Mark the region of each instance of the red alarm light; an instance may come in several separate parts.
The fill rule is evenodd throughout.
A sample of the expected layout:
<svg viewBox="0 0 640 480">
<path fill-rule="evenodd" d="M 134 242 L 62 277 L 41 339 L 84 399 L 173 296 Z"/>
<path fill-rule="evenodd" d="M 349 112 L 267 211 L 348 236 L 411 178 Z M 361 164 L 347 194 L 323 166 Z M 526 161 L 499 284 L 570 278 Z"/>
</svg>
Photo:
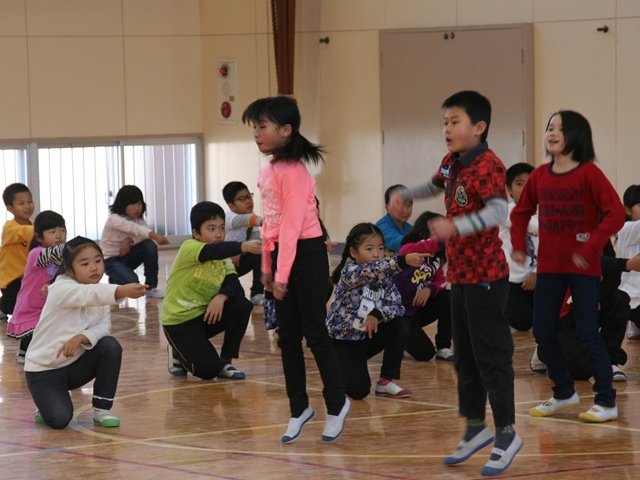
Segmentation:
<svg viewBox="0 0 640 480">
<path fill-rule="evenodd" d="M 231 104 L 227 101 L 223 101 L 220 106 L 220 110 L 222 117 L 226 119 L 230 117 L 231 115 L 231 110 L 232 112 Z"/>
</svg>

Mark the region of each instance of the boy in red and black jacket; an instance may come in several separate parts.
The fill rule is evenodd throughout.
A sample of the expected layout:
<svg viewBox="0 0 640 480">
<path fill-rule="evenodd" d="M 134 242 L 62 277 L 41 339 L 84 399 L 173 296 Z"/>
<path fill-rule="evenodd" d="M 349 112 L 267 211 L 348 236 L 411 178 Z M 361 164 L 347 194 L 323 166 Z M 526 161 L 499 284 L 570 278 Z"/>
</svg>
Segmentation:
<svg viewBox="0 0 640 480">
<path fill-rule="evenodd" d="M 506 221 L 508 208 L 505 183 L 505 165 L 489 148 L 486 142 L 491 118 L 491 106 L 488 99 L 476 92 L 463 90 L 446 99 L 442 106 L 444 110 L 444 136 L 449 152 L 444 158 L 437 173 L 425 185 L 396 194 L 395 202 L 417 197 L 428 197 L 445 192 L 446 217 L 429 221 L 432 236 L 445 240 L 448 265 L 447 279 L 451 284 L 452 325 L 458 376 L 459 413 L 467 420 L 466 432 L 457 449 L 443 460 L 446 465 L 461 463 L 494 440 L 493 434 L 485 426 L 485 408 L 487 397 L 491 405 L 497 433 L 489 460 L 482 469 L 482 475 L 495 475 L 507 469 L 522 446 L 522 441 L 515 431 L 514 376 L 512 363 L 513 343 L 505 312 L 508 295 L 508 267 L 498 234 L 500 224 Z"/>
</svg>

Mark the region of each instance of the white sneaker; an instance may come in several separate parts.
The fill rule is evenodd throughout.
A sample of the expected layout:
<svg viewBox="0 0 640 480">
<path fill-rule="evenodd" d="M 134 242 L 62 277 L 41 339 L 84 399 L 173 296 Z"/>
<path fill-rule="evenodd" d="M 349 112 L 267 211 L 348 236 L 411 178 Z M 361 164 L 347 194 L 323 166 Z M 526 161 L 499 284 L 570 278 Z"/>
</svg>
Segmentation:
<svg viewBox="0 0 640 480">
<path fill-rule="evenodd" d="M 93 412 L 93 418 L 94 424 L 104 427 L 116 427 L 120 426 L 120 421 L 118 418 L 111 414 L 110 410 L 99 409 L 94 407 Z"/>
<path fill-rule="evenodd" d="M 322 436 L 322 440 L 327 443 L 337 440 L 343 431 L 346 417 L 351 409 L 351 401 L 345 396 L 345 403 L 340 412 L 337 416 L 327 414 L 324 429 Z"/>
<path fill-rule="evenodd" d="M 463 440 L 459 443 L 455 451 L 443 459 L 443 463 L 446 465 L 454 465 L 463 462 L 476 453 L 476 452 L 490 444 L 495 438 L 489 429 L 485 428 L 468 441 Z"/>
<path fill-rule="evenodd" d="M 19 364 L 23 364 L 25 363 L 25 359 L 26 351 L 24 350 L 19 349 L 16 354 L 16 362 Z"/>
<path fill-rule="evenodd" d="M 627 381 L 627 374 L 617 365 L 612 365 L 612 373 L 613 371 L 612 380 L 615 381 Z"/>
<path fill-rule="evenodd" d="M 543 374 L 547 374 L 547 368 L 545 363 L 541 361 L 537 353 L 537 346 L 536 346 L 533 353 L 530 358 L 529 363 L 530 368 L 534 373 Z"/>
<path fill-rule="evenodd" d="M 529 414 L 534 417 L 546 417 L 552 415 L 560 410 L 571 407 L 579 404 L 579 395 L 575 392 L 569 399 L 557 399 L 553 397 L 546 401 L 529 410 Z"/>
<path fill-rule="evenodd" d="M 391 380 L 384 384 L 377 383 L 375 389 L 375 393 L 377 396 L 381 396 L 399 398 L 406 398 L 411 396 L 413 392 L 409 390 L 403 388 Z"/>
<path fill-rule="evenodd" d="M 251 301 L 254 305 L 259 306 L 263 306 L 264 302 L 264 294 L 260 293 L 261 294 L 257 294 L 251 297 Z"/>
<path fill-rule="evenodd" d="M 168 370 L 171 375 L 178 376 L 183 376 L 187 375 L 187 372 L 179 358 L 174 355 L 174 351 L 171 345 L 169 343 L 167 346 L 168 366 Z"/>
<path fill-rule="evenodd" d="M 618 413 L 617 406 L 610 407 L 606 407 L 596 404 L 588 410 L 579 414 L 578 418 L 586 422 L 599 423 L 605 422 L 618 419 Z"/>
<path fill-rule="evenodd" d="M 636 341 L 640 340 L 640 327 L 636 326 L 634 322 L 630 321 L 628 321 L 626 332 L 626 336 L 628 340 L 632 341 Z"/>
<path fill-rule="evenodd" d="M 281 442 L 286 444 L 292 442 L 297 439 L 301 432 L 304 425 L 313 418 L 314 412 L 311 407 L 307 407 L 299 417 L 291 417 L 289 421 L 288 427 L 285 433 L 281 438 Z"/>
<path fill-rule="evenodd" d="M 521 450 L 523 443 L 517 432 L 512 441 L 507 449 L 503 450 L 495 447 L 492 449 L 490 459 L 481 470 L 481 474 L 487 476 L 497 475 L 505 471 L 511 464 L 517 453 Z"/>
<path fill-rule="evenodd" d="M 146 295 L 149 298 L 160 299 L 164 298 L 164 291 L 156 287 L 151 289 L 147 290 Z"/>
<path fill-rule="evenodd" d="M 435 357 L 438 359 L 448 361 L 454 361 L 455 359 L 455 355 L 453 351 L 449 348 L 444 348 L 436 350 Z"/>
</svg>

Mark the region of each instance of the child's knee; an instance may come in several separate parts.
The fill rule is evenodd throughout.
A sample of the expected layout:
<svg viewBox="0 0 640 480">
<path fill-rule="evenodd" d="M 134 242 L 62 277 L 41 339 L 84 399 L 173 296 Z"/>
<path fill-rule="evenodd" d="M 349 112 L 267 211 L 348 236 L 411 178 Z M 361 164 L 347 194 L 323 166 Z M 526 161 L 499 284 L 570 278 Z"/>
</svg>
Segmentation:
<svg viewBox="0 0 640 480">
<path fill-rule="evenodd" d="M 44 423 L 52 428 L 57 429 L 62 429 L 66 428 L 69 424 L 73 416 L 73 412 L 61 412 L 55 415 L 43 416 Z"/>
<path fill-rule="evenodd" d="M 106 336 L 101 338 L 98 342 L 96 346 L 100 346 L 102 352 L 112 358 L 120 359 L 122 355 L 122 347 L 116 338 L 112 336 Z"/>
</svg>

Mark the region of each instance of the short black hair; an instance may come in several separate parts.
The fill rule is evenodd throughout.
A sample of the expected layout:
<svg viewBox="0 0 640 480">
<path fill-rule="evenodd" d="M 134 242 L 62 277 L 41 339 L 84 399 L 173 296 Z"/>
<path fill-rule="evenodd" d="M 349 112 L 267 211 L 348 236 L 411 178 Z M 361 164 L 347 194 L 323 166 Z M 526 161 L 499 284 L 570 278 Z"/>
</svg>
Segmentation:
<svg viewBox="0 0 640 480">
<path fill-rule="evenodd" d="M 407 189 L 407 187 L 401 184 L 396 184 L 387 188 L 384 194 L 385 205 L 388 205 L 390 201 L 391 194 L 399 190 Z"/>
<path fill-rule="evenodd" d="M 143 194 L 140 188 L 134 185 L 124 185 L 117 192 L 114 202 L 110 207 L 110 212 L 121 215 L 125 215 L 125 211 L 127 206 L 132 204 L 141 203 L 143 207 L 142 214 L 146 213 L 146 204 L 144 201 Z"/>
<path fill-rule="evenodd" d="M 25 184 L 21 183 L 14 183 L 9 185 L 4 189 L 3 194 L 3 200 L 6 207 L 12 206 L 16 194 L 24 192 L 28 192 L 31 193 L 29 189 Z"/>
<path fill-rule="evenodd" d="M 199 231 L 201 226 L 205 221 L 220 218 L 225 219 L 225 213 L 221 206 L 213 202 L 207 201 L 202 201 L 193 206 L 190 213 L 190 221 L 192 230 Z"/>
<path fill-rule="evenodd" d="M 567 155 L 571 154 L 572 159 L 580 163 L 595 161 L 595 154 L 592 137 L 592 131 L 588 120 L 581 114 L 575 111 L 569 110 L 559 110 L 550 116 L 545 131 L 546 132 L 554 116 L 559 115 L 562 121 L 562 131 L 565 142 L 565 147 L 561 154 Z"/>
<path fill-rule="evenodd" d="M 534 170 L 533 166 L 527 163 L 523 162 L 519 162 L 514 164 L 507 169 L 506 174 L 506 187 L 510 188 L 517 177 L 522 174 L 530 174 Z"/>
<path fill-rule="evenodd" d="M 243 182 L 237 181 L 233 181 L 228 183 L 224 186 L 222 191 L 223 197 L 226 203 L 232 203 L 234 200 L 237 193 L 245 188 L 248 192 L 248 187 Z"/>
<path fill-rule="evenodd" d="M 491 103 L 486 97 L 475 91 L 466 90 L 458 92 L 452 95 L 445 100 L 442 105 L 443 109 L 458 107 L 464 109 L 471 121 L 474 125 L 481 121 L 485 121 L 486 127 L 481 137 L 482 142 L 486 142 L 491 121 Z"/>
<path fill-rule="evenodd" d="M 623 205 L 628 208 L 632 208 L 636 204 L 640 203 L 640 185 L 630 185 L 625 191 L 623 195 Z"/>
</svg>

